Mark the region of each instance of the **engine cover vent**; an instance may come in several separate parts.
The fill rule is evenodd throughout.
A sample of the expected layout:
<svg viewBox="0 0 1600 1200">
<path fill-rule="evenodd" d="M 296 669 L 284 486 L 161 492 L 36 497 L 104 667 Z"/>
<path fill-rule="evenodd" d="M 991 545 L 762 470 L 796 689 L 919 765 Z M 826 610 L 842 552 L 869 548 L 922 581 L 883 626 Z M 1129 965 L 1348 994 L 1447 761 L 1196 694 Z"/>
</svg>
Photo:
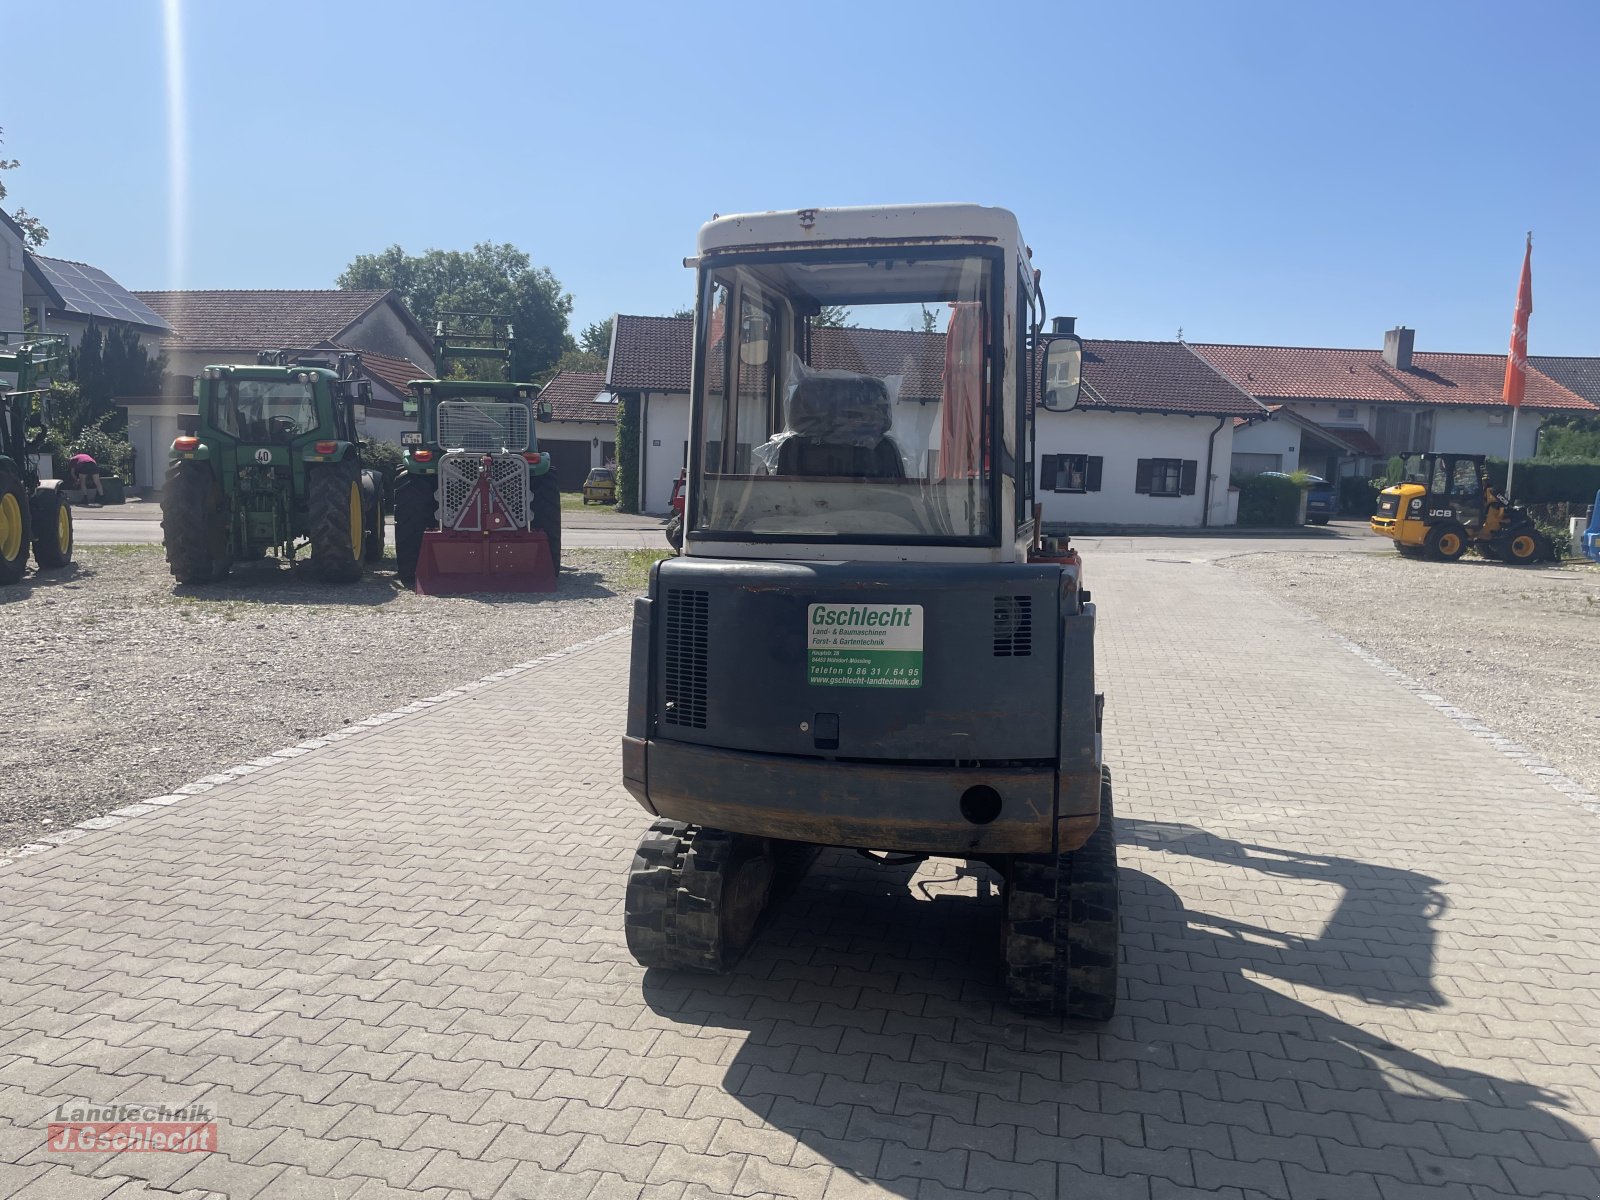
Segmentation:
<svg viewBox="0 0 1600 1200">
<path fill-rule="evenodd" d="M 993 656 L 998 657 L 1017 657 L 1032 656 L 1032 627 L 1031 596 L 1014 596 L 998 596 L 994 598 L 993 639 Z"/>
<path fill-rule="evenodd" d="M 708 591 L 669 588 L 666 595 L 664 634 L 664 692 L 661 719 L 665 724 L 701 729 L 706 728 L 708 612 Z"/>
</svg>

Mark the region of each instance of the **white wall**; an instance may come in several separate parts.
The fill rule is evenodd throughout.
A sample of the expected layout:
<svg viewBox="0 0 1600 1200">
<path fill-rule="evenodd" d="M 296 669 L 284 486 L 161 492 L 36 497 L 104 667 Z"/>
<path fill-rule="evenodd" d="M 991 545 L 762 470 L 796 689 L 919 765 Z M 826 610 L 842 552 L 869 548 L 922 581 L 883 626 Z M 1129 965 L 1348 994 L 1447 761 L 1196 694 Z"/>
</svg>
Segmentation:
<svg viewBox="0 0 1600 1200">
<path fill-rule="evenodd" d="M 1505 458 L 1510 447 L 1510 412 L 1507 408 L 1487 409 L 1436 410 L 1433 450 L 1444 453 L 1473 453 Z M 1544 417 L 1525 408 L 1517 416 L 1516 458 L 1531 458 L 1536 450 L 1537 431 Z M 1492 415 L 1500 415 L 1505 422 L 1496 426 L 1489 423 Z"/>
<path fill-rule="evenodd" d="M 1291 472 L 1299 468 L 1302 427 L 1292 421 L 1276 417 L 1270 417 L 1233 430 L 1232 454 L 1269 454 L 1281 456 L 1281 464 L 1277 469 Z"/>
<path fill-rule="evenodd" d="M 165 406 L 130 405 L 127 409 L 128 417 L 128 437 L 134 451 L 134 478 L 131 485 L 136 488 L 159 489 L 164 481 L 168 452 L 174 439 L 178 436 L 177 418 L 180 410 Z"/>
<path fill-rule="evenodd" d="M 1066 413 L 1039 412 L 1036 431 L 1036 460 L 1047 454 L 1084 454 L 1103 458 L 1101 491 L 1080 494 L 1037 491 L 1046 523 L 1186 527 L 1201 526 L 1205 501 L 1208 440 L 1218 427 L 1218 418 L 1081 411 Z M 1157 497 L 1135 493 L 1137 461 L 1143 458 L 1171 458 L 1197 461 L 1195 496 Z M 1214 437 L 1210 525 L 1228 524 L 1227 487 L 1233 444 L 1232 417 L 1226 417 Z"/>
<path fill-rule="evenodd" d="M 546 441 L 557 442 L 582 441 L 589 449 L 589 468 L 604 466 L 607 447 L 611 446 L 614 454 L 617 437 L 615 420 L 605 421 L 556 421 L 536 423 L 536 435 L 541 444 Z"/>
<path fill-rule="evenodd" d="M 4 224 L 0 222 L 0 331 L 19 331 L 23 329 L 24 251 L 22 241 Z"/>
<path fill-rule="evenodd" d="M 427 348 L 411 333 L 406 324 L 391 304 L 385 303 L 377 306 L 336 339 L 342 344 L 356 348 L 406 358 L 432 371 L 432 361 Z"/>
<path fill-rule="evenodd" d="M 641 434 L 641 451 L 644 461 L 644 491 L 639 499 L 641 512 L 660 515 L 669 514 L 671 491 L 680 469 L 685 466 L 684 447 L 689 437 L 689 399 L 686 393 L 645 393 L 644 398 L 644 416 Z"/>
</svg>

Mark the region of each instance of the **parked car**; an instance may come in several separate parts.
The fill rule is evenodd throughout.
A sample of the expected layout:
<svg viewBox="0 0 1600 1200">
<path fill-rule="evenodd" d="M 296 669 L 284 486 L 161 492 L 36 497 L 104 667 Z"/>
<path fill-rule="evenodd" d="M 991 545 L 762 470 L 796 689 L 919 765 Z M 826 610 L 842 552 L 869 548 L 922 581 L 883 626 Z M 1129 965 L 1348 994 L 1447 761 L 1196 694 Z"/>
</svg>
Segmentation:
<svg viewBox="0 0 1600 1200">
<path fill-rule="evenodd" d="M 1338 489 L 1336 483 L 1314 475 L 1305 475 L 1304 480 L 1307 485 L 1306 518 L 1307 523 L 1322 526 L 1338 515 Z M 1294 477 L 1284 472 L 1267 471 L 1260 474 L 1272 477 L 1289 478 Z"/>
<path fill-rule="evenodd" d="M 585 505 L 592 502 L 597 503 L 613 504 L 617 503 L 615 471 L 611 468 L 597 467 L 591 469 L 582 487 L 582 498 Z"/>
</svg>

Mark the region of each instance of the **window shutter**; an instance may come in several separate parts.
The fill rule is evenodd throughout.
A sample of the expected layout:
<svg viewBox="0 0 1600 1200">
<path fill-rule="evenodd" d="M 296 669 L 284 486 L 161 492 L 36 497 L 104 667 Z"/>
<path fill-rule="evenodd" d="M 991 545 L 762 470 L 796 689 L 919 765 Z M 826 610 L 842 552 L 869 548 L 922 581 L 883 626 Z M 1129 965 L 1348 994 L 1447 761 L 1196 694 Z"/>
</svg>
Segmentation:
<svg viewBox="0 0 1600 1200">
<path fill-rule="evenodd" d="M 1045 455 L 1041 457 L 1040 491 L 1053 491 L 1056 485 L 1057 471 L 1057 455 Z"/>
<path fill-rule="evenodd" d="M 1181 468 L 1181 481 L 1180 490 L 1183 495 L 1192 495 L 1196 494 L 1197 460 L 1183 460 Z"/>
<path fill-rule="evenodd" d="M 1152 486 L 1152 459 L 1138 459 L 1136 467 L 1136 478 L 1135 489 L 1136 493 L 1149 494 Z"/>
<path fill-rule="evenodd" d="M 1086 483 L 1086 490 L 1092 492 L 1101 490 L 1103 462 L 1103 456 L 1089 456 L 1087 460 Z"/>
</svg>

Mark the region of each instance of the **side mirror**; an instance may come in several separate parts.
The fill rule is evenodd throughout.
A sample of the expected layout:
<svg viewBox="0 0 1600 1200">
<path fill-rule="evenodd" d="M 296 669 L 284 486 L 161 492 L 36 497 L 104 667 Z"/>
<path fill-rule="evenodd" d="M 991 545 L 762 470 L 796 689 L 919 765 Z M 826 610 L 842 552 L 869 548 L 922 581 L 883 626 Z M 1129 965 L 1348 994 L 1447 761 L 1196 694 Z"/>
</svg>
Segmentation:
<svg viewBox="0 0 1600 1200">
<path fill-rule="evenodd" d="M 413 418 L 418 416 L 420 408 L 419 402 L 416 395 L 408 394 L 402 398 L 402 409 L 403 415 L 409 418 Z"/>
<path fill-rule="evenodd" d="M 549 422 L 553 420 L 553 405 L 551 401 L 546 399 L 541 399 L 537 402 L 536 409 L 536 419 L 540 421 Z"/>
<path fill-rule="evenodd" d="M 177 415 L 176 422 L 177 429 L 180 435 L 194 436 L 199 433 L 199 414 L 185 414 Z"/>
<path fill-rule="evenodd" d="M 1048 339 L 1045 348 L 1044 376 L 1042 389 L 1041 406 L 1049 411 L 1060 412 L 1070 411 L 1076 408 L 1080 398 L 1083 349 L 1082 341 L 1074 335 L 1057 335 Z"/>
</svg>

